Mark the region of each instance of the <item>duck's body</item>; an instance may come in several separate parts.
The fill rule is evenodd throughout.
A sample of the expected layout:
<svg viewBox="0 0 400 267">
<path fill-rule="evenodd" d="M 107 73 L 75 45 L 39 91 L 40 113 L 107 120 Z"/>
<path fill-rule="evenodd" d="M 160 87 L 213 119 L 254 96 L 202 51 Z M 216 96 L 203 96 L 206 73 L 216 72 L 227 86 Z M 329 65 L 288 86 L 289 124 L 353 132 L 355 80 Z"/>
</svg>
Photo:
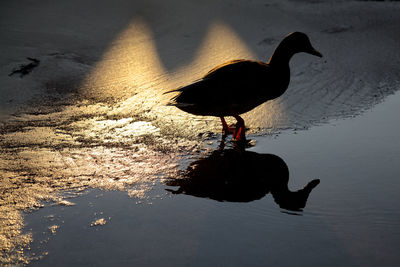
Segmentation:
<svg viewBox="0 0 400 267">
<path fill-rule="evenodd" d="M 172 91 L 181 93 L 173 98 L 172 104 L 182 110 L 196 115 L 211 116 L 216 116 L 220 117 L 222 122 L 224 131 L 229 133 L 233 131 L 233 138 L 237 140 L 245 140 L 245 134 L 244 121 L 239 115 L 249 111 L 266 101 L 274 99 L 282 95 L 288 87 L 290 80 L 290 74 L 289 61 L 294 54 L 300 52 L 306 52 L 318 56 L 323 56 L 313 48 L 307 36 L 303 33 L 296 32 L 287 36 L 279 45 L 267 64 L 261 61 L 241 60 L 234 60 L 221 65 L 211 70 L 203 77 L 199 80 L 191 84 Z M 235 128 L 228 127 L 224 119 L 225 116 L 234 116 L 238 122 Z"/>
<path fill-rule="evenodd" d="M 182 92 L 174 99 L 177 107 L 184 111 L 197 115 L 222 117 L 239 115 L 249 111 L 268 100 L 278 97 L 285 92 L 289 83 L 290 74 L 289 67 L 283 68 L 274 68 L 264 62 L 245 60 L 234 60 L 217 67 L 209 72 L 201 79 L 187 86 L 178 89 L 177 91 Z"/>
</svg>

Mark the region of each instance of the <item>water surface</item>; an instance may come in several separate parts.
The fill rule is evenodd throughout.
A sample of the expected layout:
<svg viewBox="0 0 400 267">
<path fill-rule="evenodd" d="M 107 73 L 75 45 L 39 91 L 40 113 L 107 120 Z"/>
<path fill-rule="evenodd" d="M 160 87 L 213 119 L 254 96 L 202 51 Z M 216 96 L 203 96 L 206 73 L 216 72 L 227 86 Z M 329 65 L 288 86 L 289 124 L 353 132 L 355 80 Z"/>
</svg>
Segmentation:
<svg viewBox="0 0 400 267">
<path fill-rule="evenodd" d="M 0 259 L 2 264 L 27 263 L 42 253 L 50 254 L 34 264 L 60 263 L 64 253 L 77 263 L 114 262 L 149 264 L 165 262 L 190 263 L 250 262 L 254 264 L 292 260 L 282 253 L 291 251 L 305 263 L 319 260 L 328 263 L 336 256 L 347 263 L 364 263 L 363 256 L 376 263 L 381 257 L 391 263 L 395 257 L 391 249 L 398 247 L 396 231 L 393 226 L 397 219 L 394 202 L 398 188 L 394 176 L 398 154 L 393 117 L 397 96 L 362 117 L 331 125 L 338 118 L 347 118 L 361 114 L 397 91 L 399 82 L 398 61 L 399 28 L 399 6 L 396 2 L 322 1 L 222 1 L 210 3 L 153 0 L 148 3 L 120 0 L 116 2 L 87 0 L 31 3 L 26 1 L 0 3 L 0 63 L 0 218 Z M 248 160 L 244 167 L 255 169 L 253 182 L 262 184 L 263 191 L 247 183 L 228 162 L 236 162 L 226 153 L 218 154 L 221 126 L 217 118 L 191 116 L 165 104 L 169 97 L 164 92 L 196 80 L 216 65 L 232 59 L 245 58 L 266 61 L 282 38 L 294 30 L 307 32 L 314 46 L 324 54 L 323 60 L 302 54 L 296 55 L 291 62 L 292 79 L 289 89 L 281 98 L 263 105 L 244 116 L 256 145 L 246 154 L 262 166 L 254 166 Z M 185 170 L 203 162 L 214 161 L 213 154 L 222 162 L 223 169 L 211 168 L 211 176 L 224 178 L 218 181 L 219 188 L 233 183 L 231 193 L 244 186 L 249 192 L 245 204 L 209 188 L 210 184 L 200 183 L 206 190 L 200 193 L 192 191 L 196 182 L 183 182 Z M 314 179 L 322 181 L 309 195 L 303 213 L 300 207 L 280 210 L 288 190 L 297 191 Z M 8 76 L 13 69 L 28 62 L 26 56 L 40 60 L 40 64 L 25 76 Z M 274 158 L 280 167 L 264 173 L 276 173 L 263 180 L 263 164 L 269 165 Z M 86 203 L 101 201 L 95 216 L 88 212 Z M 40 236 L 42 223 L 53 247 L 36 243 L 48 238 Z M 66 217 L 74 215 L 75 226 L 65 219 L 56 220 L 63 210 Z M 92 231 L 99 237 L 88 236 L 82 242 L 85 250 L 75 241 Z M 192 172 L 193 181 L 202 181 L 205 173 Z M 117 212 L 107 216 L 97 212 L 106 213 L 106 204 Z M 163 189 L 178 191 L 181 186 L 183 194 L 173 194 Z M 129 258 L 130 243 L 137 247 Z M 69 199 L 85 191 L 83 197 Z M 24 211 L 35 210 L 24 218 Z M 64 242 L 71 242 L 67 249 L 63 248 Z M 106 258 L 106 249 L 114 256 Z M 156 234 L 164 228 L 165 236 Z M 234 148 L 228 141 L 226 149 Z M 211 199 L 235 201 L 219 202 Z"/>
<path fill-rule="evenodd" d="M 232 266 L 273 264 L 278 266 L 297 265 L 357 266 L 396 265 L 399 259 L 397 251 L 400 246 L 399 213 L 398 208 L 400 184 L 398 179 L 400 152 L 400 145 L 397 141 L 398 124 L 396 116 L 400 102 L 400 94 L 388 97 L 387 101 L 359 117 L 337 121 L 305 131 L 286 131 L 277 136 L 255 137 L 257 145 L 248 150 L 259 155 L 273 155 L 282 159 L 289 169 L 289 190 L 296 191 L 313 179 L 320 179 L 321 183 L 313 189 L 302 212 L 281 208 L 271 193 L 252 199 L 213 199 L 206 193 L 212 189 L 203 184 L 203 194 L 172 194 L 169 190 L 177 190 L 177 187 L 159 183 L 151 191 L 147 200 L 138 205 L 137 200 L 122 192 L 94 190 L 72 200 L 76 206 L 62 208 L 55 206 L 42 209 L 26 216 L 27 229 L 32 228 L 34 238 L 33 251 L 40 253 L 46 251 L 48 255 L 34 264 L 47 265 L 95 264 L 152 265 L 177 265 L 202 266 L 206 264 Z M 89 226 L 101 217 L 105 219 L 106 225 L 93 227 Z M 61 226 L 53 236 L 47 228 L 52 225 Z M 265 169 L 265 176 L 269 178 L 271 167 L 267 164 L 258 168 Z M 248 177 L 248 182 L 254 182 L 253 177 Z M 44 240 L 49 243 L 39 243 Z"/>
</svg>

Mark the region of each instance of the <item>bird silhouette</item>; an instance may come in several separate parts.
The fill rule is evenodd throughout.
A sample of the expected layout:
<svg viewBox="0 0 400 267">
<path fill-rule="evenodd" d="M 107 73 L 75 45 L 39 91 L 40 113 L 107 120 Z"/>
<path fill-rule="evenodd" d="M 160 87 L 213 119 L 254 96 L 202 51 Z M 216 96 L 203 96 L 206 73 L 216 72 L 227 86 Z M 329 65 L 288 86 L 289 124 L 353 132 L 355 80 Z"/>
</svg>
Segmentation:
<svg viewBox="0 0 400 267">
<path fill-rule="evenodd" d="M 171 178 L 165 182 L 167 186 L 178 186 L 178 190 L 165 189 L 174 194 L 184 194 L 221 201 L 238 202 L 249 202 L 263 198 L 266 194 L 271 193 L 276 203 L 282 208 L 287 210 L 296 211 L 302 210 L 305 206 L 311 191 L 320 183 L 319 179 L 312 180 L 302 189 L 295 191 L 288 190 L 289 174 L 289 170 L 284 160 L 278 156 L 271 154 L 261 154 L 254 152 L 232 149 L 225 150 L 216 150 L 207 157 L 198 160 L 189 165 L 186 171 L 182 171 L 181 177 L 175 178 Z"/>
<path fill-rule="evenodd" d="M 288 87 L 290 79 L 290 73 L 289 62 L 292 56 L 297 53 L 303 52 L 322 57 L 321 53 L 314 49 L 307 35 L 300 32 L 293 32 L 284 38 L 275 50 L 268 63 L 243 59 L 230 61 L 216 67 L 209 71 L 205 76 L 191 84 L 166 92 L 167 93 L 177 92 L 179 94 L 173 97 L 169 103 L 186 112 L 196 115 L 220 117 L 225 134 L 233 134 L 233 141 L 245 141 L 245 122 L 239 115 L 249 111 L 265 102 L 276 98 L 282 95 Z M 228 126 L 225 120 L 225 116 L 233 116 L 237 121 L 236 126 Z"/>
</svg>

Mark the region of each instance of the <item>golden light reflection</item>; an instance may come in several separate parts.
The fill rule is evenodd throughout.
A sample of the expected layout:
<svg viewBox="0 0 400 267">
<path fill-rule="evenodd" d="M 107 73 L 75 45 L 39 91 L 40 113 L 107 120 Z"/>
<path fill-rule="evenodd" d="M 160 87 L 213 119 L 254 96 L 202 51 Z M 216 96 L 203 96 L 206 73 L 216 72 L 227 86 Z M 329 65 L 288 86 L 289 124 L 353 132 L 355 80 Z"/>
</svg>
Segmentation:
<svg viewBox="0 0 400 267">
<path fill-rule="evenodd" d="M 81 88 L 83 99 L 73 103 L 65 103 L 61 109 L 54 106 L 51 112 L 34 112 L 16 117 L 1 129 L 0 140 L 3 144 L 0 148 L 0 216 L 2 220 L 0 226 L 0 264 L 27 263 L 31 258 L 24 256 L 23 248 L 28 246 L 32 239 L 31 235 L 22 233 L 23 219 L 20 211 L 41 207 L 42 201 L 50 200 L 65 206 L 63 195 L 67 190 L 80 191 L 89 187 L 107 189 L 126 190 L 131 197 L 145 198 L 156 182 L 164 177 L 175 175 L 183 159 L 208 150 L 201 141 L 203 134 L 221 132 L 221 126 L 218 118 L 193 116 L 165 104 L 172 95 L 162 95 L 167 91 L 189 83 L 200 78 L 210 69 L 229 60 L 240 58 L 254 59 L 253 53 L 233 30 L 225 24 L 217 22 L 211 25 L 209 31 L 189 65 L 168 71 L 162 63 L 155 43 L 162 43 L 162 36 L 155 38 L 151 30 L 143 20 L 135 19 L 124 31 L 119 34 L 101 60 L 83 82 Z M 247 125 L 254 128 L 260 127 L 272 127 L 284 117 L 284 107 L 279 100 L 264 105 L 245 115 Z"/>
<path fill-rule="evenodd" d="M 117 37 L 102 59 L 95 67 L 83 84 L 86 91 L 90 96 L 97 98 L 121 97 L 123 99 L 109 111 L 109 115 L 129 117 L 130 116 L 140 116 L 147 121 L 151 121 L 164 132 L 171 132 L 185 136 L 196 136 L 203 132 L 219 132 L 221 128 L 218 118 L 193 116 L 172 107 L 164 106 L 173 95 L 163 95 L 163 92 L 188 84 L 201 77 L 210 69 L 229 60 L 238 58 L 255 59 L 254 55 L 241 38 L 228 26 L 220 21 L 212 24 L 204 40 L 190 64 L 171 71 L 167 70 L 160 60 L 155 41 L 162 43 L 162 40 L 155 40 L 151 30 L 143 20 L 137 18 Z M 271 101 L 244 116 L 248 126 L 254 129 L 265 128 L 272 128 L 283 119 L 284 109 L 281 101 Z"/>
</svg>

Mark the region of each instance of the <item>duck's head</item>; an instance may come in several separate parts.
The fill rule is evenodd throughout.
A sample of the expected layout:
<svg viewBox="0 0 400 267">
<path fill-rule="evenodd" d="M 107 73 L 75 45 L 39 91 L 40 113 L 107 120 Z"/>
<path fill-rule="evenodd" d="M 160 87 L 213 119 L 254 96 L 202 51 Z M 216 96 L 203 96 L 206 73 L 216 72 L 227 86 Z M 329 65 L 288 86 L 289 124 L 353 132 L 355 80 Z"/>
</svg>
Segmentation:
<svg viewBox="0 0 400 267">
<path fill-rule="evenodd" d="M 294 192 L 288 190 L 273 191 L 271 192 L 273 196 L 276 203 L 282 208 L 293 211 L 301 211 L 306 205 L 309 196 L 312 190 L 320 183 L 320 179 L 315 179 L 311 181 L 304 187 L 304 188 Z"/>
<path fill-rule="evenodd" d="M 320 57 L 323 55 L 319 52 L 312 46 L 308 36 L 305 34 L 301 32 L 293 32 L 286 36 L 282 42 L 281 41 L 282 46 L 286 47 L 291 53 L 295 54 L 300 52 L 304 52 L 313 55 Z"/>
</svg>

